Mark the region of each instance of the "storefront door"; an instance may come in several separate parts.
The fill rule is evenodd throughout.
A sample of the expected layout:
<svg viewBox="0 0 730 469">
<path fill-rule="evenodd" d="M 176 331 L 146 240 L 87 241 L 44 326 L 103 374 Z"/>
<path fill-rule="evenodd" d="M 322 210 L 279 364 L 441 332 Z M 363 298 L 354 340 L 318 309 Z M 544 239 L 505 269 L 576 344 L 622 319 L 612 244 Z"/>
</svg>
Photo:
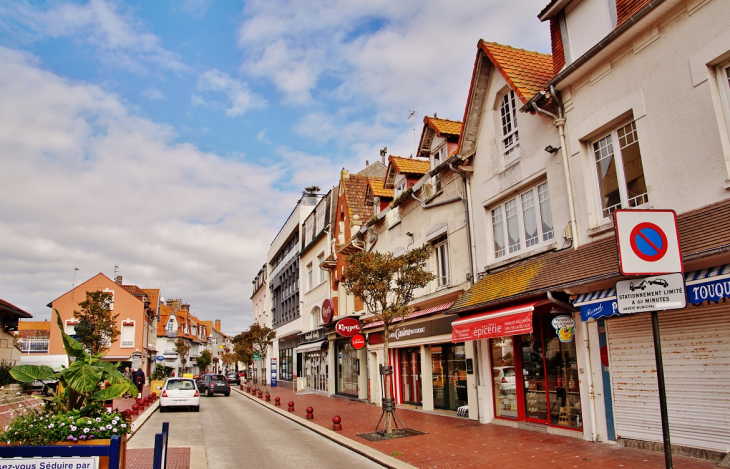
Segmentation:
<svg viewBox="0 0 730 469">
<path fill-rule="evenodd" d="M 338 353 L 337 360 L 337 393 L 358 397 L 358 361 L 357 357 L 358 351 L 348 342 L 342 342 L 337 344 L 337 349 Z"/>
<path fill-rule="evenodd" d="M 449 410 L 457 410 L 460 406 L 467 405 L 466 366 L 465 346 L 463 342 L 454 344 L 443 344 L 431 347 L 432 372 L 434 407 Z"/>
<path fill-rule="evenodd" d="M 422 400 L 421 395 L 421 375 L 420 352 L 420 348 L 410 348 L 400 350 L 402 394 L 402 402 L 405 403 L 420 405 Z"/>
</svg>

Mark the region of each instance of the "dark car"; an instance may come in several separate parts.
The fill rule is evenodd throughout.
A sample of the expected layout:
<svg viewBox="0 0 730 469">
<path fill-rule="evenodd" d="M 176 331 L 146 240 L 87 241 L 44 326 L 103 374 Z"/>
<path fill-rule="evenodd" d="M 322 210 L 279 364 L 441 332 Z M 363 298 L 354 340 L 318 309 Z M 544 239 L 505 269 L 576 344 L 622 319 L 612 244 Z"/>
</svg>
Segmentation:
<svg viewBox="0 0 730 469">
<path fill-rule="evenodd" d="M 229 372 L 226 376 L 229 384 L 232 385 L 240 385 L 240 378 L 238 373 L 233 372 Z"/>
<path fill-rule="evenodd" d="M 221 374 L 204 374 L 199 377 L 197 384 L 199 391 L 207 397 L 211 397 L 216 393 L 221 393 L 228 397 L 231 392 L 230 386 L 225 376 Z"/>
</svg>

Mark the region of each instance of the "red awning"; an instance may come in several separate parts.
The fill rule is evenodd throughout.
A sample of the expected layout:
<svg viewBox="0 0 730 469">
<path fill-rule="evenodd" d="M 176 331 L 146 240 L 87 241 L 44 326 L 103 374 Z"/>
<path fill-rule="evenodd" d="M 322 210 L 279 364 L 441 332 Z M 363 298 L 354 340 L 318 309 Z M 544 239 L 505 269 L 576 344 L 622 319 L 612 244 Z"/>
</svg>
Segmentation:
<svg viewBox="0 0 730 469">
<path fill-rule="evenodd" d="M 539 300 L 463 317 L 452 323 L 452 343 L 530 333 L 532 332 L 532 314 L 537 304 L 545 300 Z"/>
</svg>

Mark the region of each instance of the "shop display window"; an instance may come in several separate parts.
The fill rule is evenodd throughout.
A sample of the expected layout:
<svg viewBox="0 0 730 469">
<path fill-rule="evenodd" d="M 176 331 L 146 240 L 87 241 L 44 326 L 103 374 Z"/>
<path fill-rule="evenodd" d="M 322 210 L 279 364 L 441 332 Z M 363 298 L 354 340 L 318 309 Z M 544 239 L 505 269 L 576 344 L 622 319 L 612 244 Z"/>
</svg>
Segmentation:
<svg viewBox="0 0 730 469">
<path fill-rule="evenodd" d="M 516 380 L 513 336 L 491 340 L 492 377 L 493 375 L 495 403 L 495 416 L 515 419 L 518 415 L 517 408 Z"/>
<path fill-rule="evenodd" d="M 577 428 L 582 428 L 579 385 L 576 352 L 574 342 L 565 343 L 560 341 L 557 336 L 549 339 L 546 345 L 546 355 L 548 386 L 548 403 L 550 407 L 550 424 L 558 426 Z"/>
<path fill-rule="evenodd" d="M 434 407 L 443 409 L 456 410 L 460 407 L 466 405 L 468 400 L 467 391 L 466 355 L 464 342 L 451 345 L 445 344 L 431 347 L 432 373 Z"/>
</svg>

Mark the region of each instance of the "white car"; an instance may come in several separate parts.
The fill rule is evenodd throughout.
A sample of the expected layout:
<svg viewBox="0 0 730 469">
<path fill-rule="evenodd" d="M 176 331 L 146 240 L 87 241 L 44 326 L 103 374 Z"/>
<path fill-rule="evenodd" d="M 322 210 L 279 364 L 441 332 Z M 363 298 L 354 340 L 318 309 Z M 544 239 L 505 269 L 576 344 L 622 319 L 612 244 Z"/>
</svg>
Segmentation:
<svg viewBox="0 0 730 469">
<path fill-rule="evenodd" d="M 195 412 L 199 412 L 200 400 L 200 394 L 194 379 L 188 378 L 168 378 L 165 383 L 161 388 L 161 392 L 159 402 L 160 412 L 165 412 L 168 408 L 177 407 L 186 407 L 190 408 Z"/>
</svg>

